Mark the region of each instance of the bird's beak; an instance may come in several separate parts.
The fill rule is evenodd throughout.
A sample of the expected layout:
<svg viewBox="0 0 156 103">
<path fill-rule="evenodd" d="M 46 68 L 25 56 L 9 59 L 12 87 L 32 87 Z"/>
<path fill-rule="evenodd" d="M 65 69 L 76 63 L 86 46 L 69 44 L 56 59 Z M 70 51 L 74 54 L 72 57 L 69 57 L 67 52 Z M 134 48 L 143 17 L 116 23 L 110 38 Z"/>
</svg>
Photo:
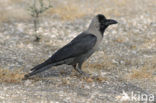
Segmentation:
<svg viewBox="0 0 156 103">
<path fill-rule="evenodd" d="M 107 25 L 116 24 L 119 23 L 115 20 L 111 19 L 107 19 L 106 24 Z"/>
</svg>

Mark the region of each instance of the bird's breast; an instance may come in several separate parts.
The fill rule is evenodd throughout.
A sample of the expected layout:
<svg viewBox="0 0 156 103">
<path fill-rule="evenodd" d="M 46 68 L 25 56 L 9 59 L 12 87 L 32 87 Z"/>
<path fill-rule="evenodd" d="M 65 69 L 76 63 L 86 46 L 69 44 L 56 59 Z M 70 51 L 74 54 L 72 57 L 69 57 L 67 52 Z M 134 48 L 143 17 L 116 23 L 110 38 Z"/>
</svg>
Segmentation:
<svg viewBox="0 0 156 103">
<path fill-rule="evenodd" d="M 96 51 L 98 50 L 101 44 L 102 38 L 103 37 L 99 38 L 101 37 L 98 38 L 97 36 L 97 41 L 93 49 Z"/>
</svg>

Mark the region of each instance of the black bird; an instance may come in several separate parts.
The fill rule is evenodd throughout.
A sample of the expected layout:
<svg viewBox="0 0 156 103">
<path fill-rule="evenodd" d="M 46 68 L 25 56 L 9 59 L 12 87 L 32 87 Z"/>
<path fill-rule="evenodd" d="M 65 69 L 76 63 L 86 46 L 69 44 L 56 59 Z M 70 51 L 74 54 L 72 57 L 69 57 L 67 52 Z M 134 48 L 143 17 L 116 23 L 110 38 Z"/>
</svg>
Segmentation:
<svg viewBox="0 0 156 103">
<path fill-rule="evenodd" d="M 88 29 L 85 31 L 81 33 L 70 42 L 66 45 L 60 49 L 55 53 L 48 59 L 44 62 L 38 65 L 31 69 L 31 72 L 25 75 L 25 79 L 26 79 L 36 74 L 46 70 L 50 68 L 51 67 L 61 65 L 63 64 L 72 65 L 76 71 L 78 71 L 80 74 L 85 75 L 85 74 L 81 69 L 83 62 L 91 56 L 94 52 L 98 50 L 100 44 L 103 37 L 104 32 L 108 26 L 112 24 L 116 24 L 117 22 L 117 21 L 110 19 L 106 19 L 105 15 L 99 14 L 93 18 L 91 23 Z"/>
</svg>

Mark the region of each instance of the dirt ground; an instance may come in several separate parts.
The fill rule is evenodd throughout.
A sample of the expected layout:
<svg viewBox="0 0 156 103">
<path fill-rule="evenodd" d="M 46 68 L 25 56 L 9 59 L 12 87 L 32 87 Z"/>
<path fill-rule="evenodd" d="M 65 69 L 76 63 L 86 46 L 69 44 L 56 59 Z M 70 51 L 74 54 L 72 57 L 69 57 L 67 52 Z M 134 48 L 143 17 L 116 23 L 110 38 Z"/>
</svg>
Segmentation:
<svg viewBox="0 0 156 103">
<path fill-rule="evenodd" d="M 34 41 L 35 38 L 32 18 L 27 9 L 33 3 L 25 0 L 7 0 L 5 1 L 0 1 L 0 12 L 2 15 L 0 18 L 0 82 L 0 102 L 3 103 L 140 103 L 138 102 L 147 103 L 156 103 L 156 11 L 156 0 L 105 0 L 63 0 L 65 1 L 57 0 L 51 0 L 53 7 L 39 16 L 39 25 L 37 35 L 41 38 L 39 42 Z M 103 14 L 108 18 L 114 19 L 120 22 L 116 25 L 110 26 L 106 31 L 99 51 L 93 54 L 83 65 L 83 70 L 92 76 L 89 78 L 84 78 L 74 71 L 71 66 L 63 65 L 52 68 L 38 75 L 31 79 L 23 81 L 21 79 L 24 74 L 28 73 L 31 68 L 47 59 L 49 57 L 57 50 L 73 39 L 76 36 L 83 31 L 86 30 L 92 18 L 99 13 Z"/>
</svg>

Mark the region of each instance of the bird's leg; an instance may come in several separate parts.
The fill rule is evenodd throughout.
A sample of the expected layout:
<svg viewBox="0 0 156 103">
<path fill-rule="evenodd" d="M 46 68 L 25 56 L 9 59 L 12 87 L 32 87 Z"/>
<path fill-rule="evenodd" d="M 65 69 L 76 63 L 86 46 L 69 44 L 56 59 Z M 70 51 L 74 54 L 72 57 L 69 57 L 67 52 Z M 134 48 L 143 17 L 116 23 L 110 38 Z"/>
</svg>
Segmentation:
<svg viewBox="0 0 156 103">
<path fill-rule="evenodd" d="M 82 63 L 79 63 L 77 67 L 76 65 L 74 66 L 73 66 L 75 70 L 81 74 L 85 74 L 84 73 L 81 69 Z"/>
<path fill-rule="evenodd" d="M 74 69 L 81 74 L 81 75 L 86 76 L 88 77 L 89 75 L 81 70 L 82 64 L 83 63 L 79 63 L 77 67 L 76 65 Z"/>
<path fill-rule="evenodd" d="M 74 69 L 76 68 L 76 64 L 75 64 L 73 65 L 72 65 Z"/>
<path fill-rule="evenodd" d="M 77 64 L 73 64 L 75 65 L 72 65 L 74 69 L 75 71 L 76 69 Z"/>
</svg>

